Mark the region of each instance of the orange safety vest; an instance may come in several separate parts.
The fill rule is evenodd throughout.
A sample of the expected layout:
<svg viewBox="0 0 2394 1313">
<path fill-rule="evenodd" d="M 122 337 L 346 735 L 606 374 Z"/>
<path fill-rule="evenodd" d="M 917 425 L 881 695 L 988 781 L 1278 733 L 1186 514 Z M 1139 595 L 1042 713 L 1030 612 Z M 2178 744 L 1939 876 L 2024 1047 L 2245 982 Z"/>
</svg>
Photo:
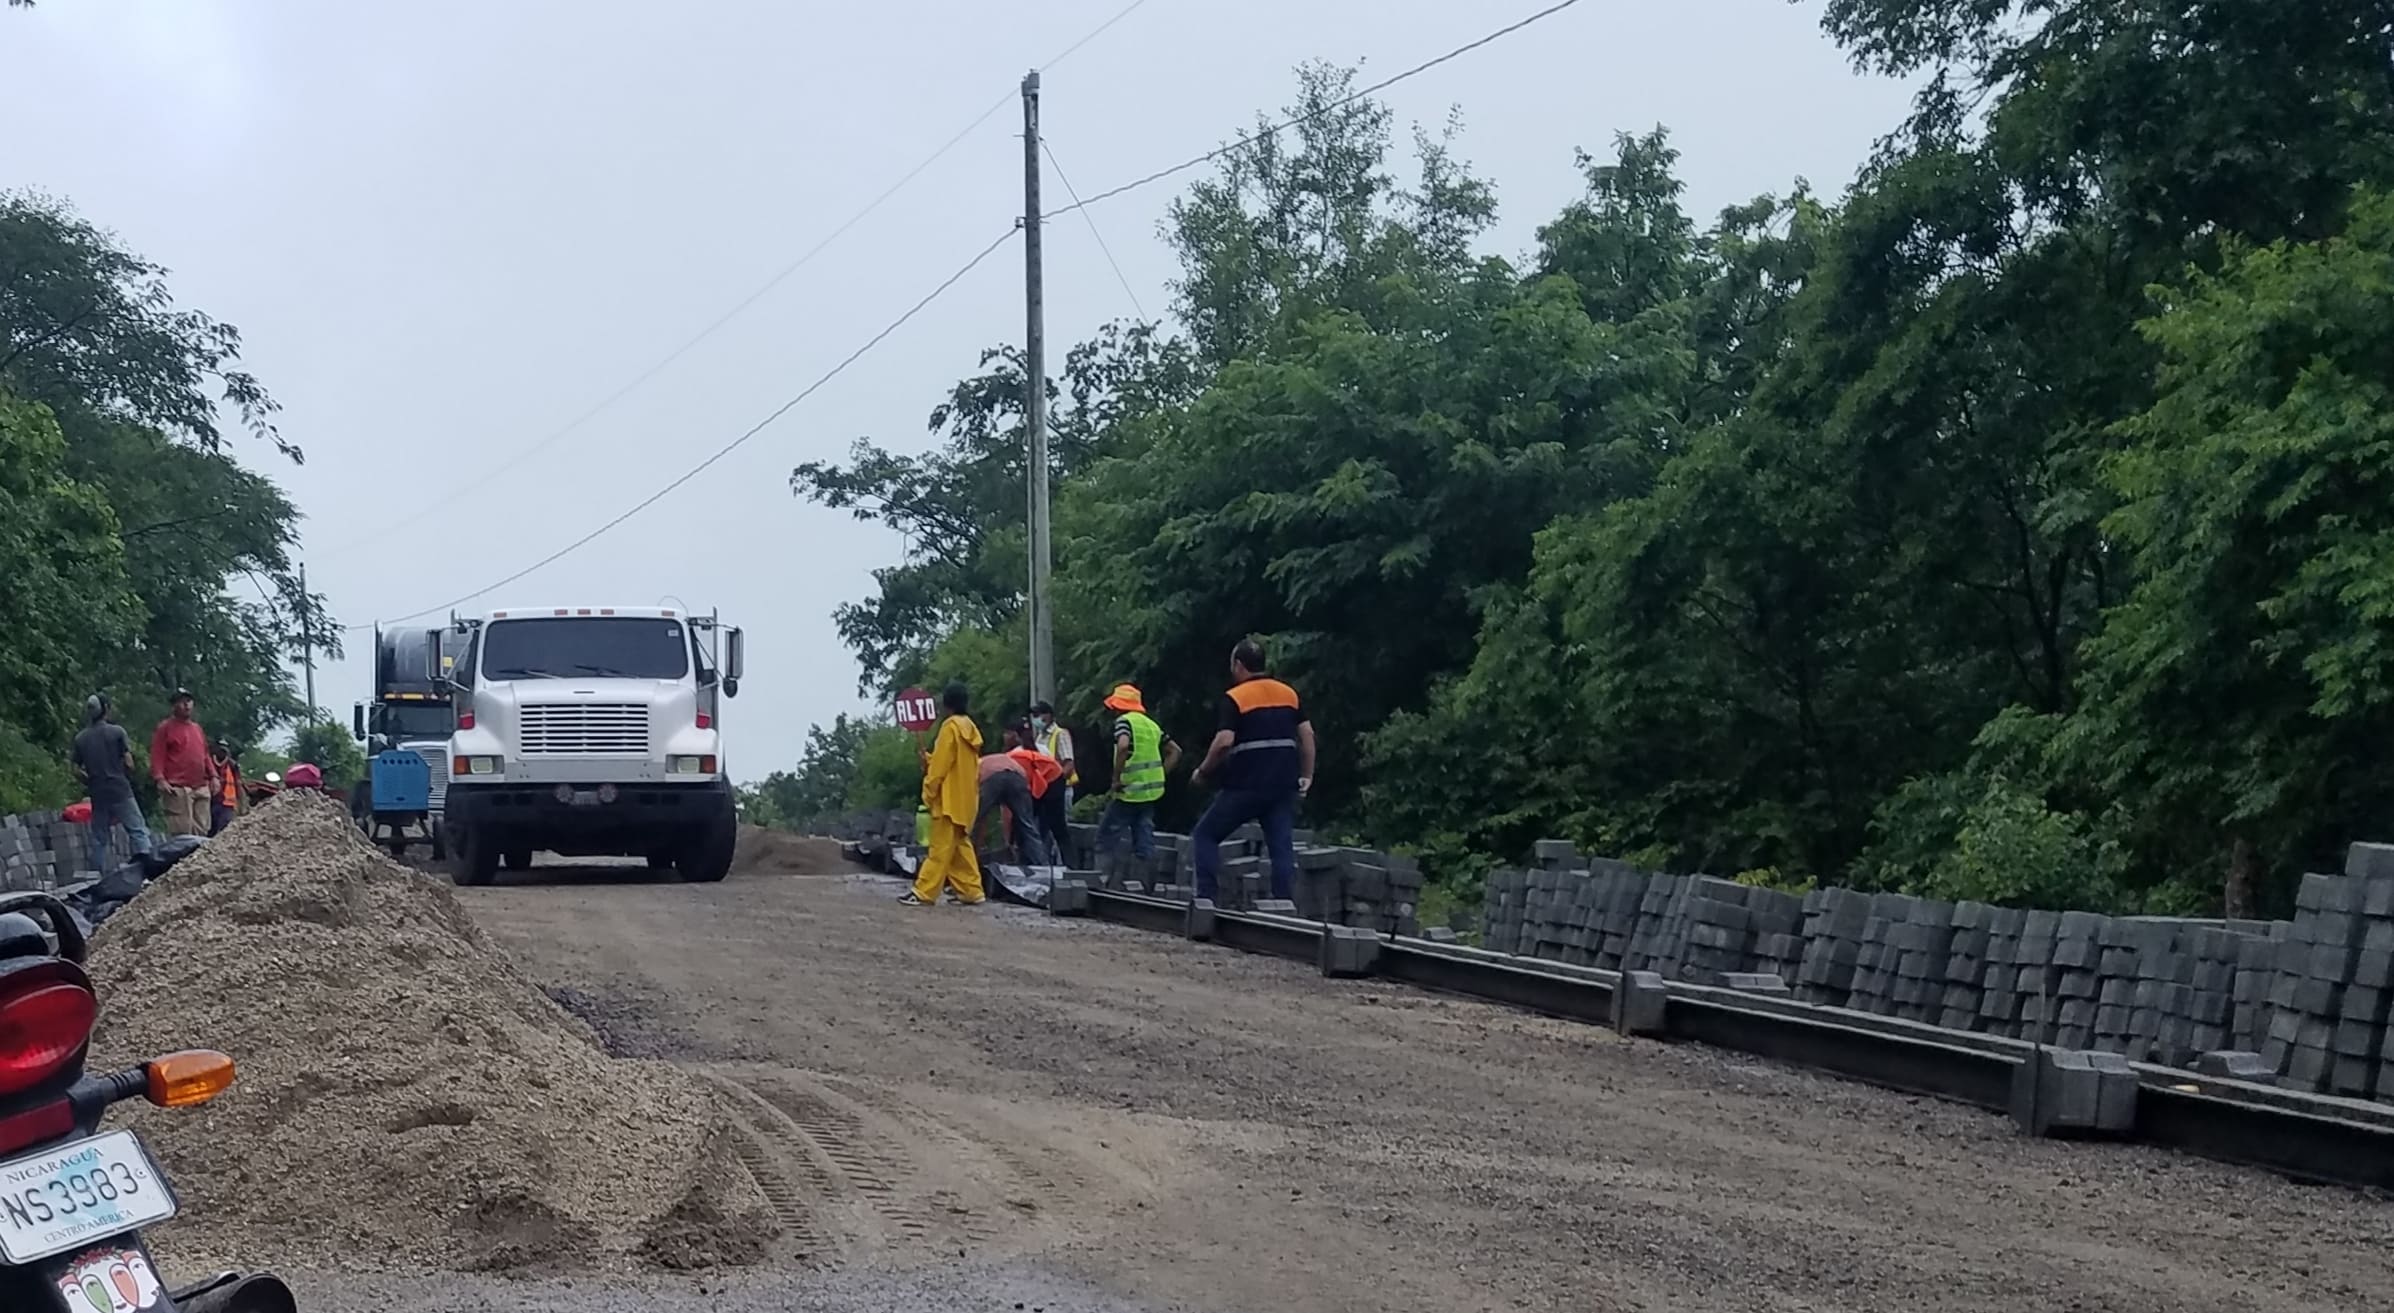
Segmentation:
<svg viewBox="0 0 2394 1313">
<path fill-rule="evenodd" d="M 1008 751 L 1006 755 L 1022 765 L 1029 780 L 1031 796 L 1036 800 L 1044 797 L 1046 793 L 1063 775 L 1062 767 L 1053 757 L 1033 749 L 1019 748 Z"/>
<path fill-rule="evenodd" d="M 217 801 L 227 807 L 238 807 L 240 793 L 238 767 L 229 762 L 219 766 L 219 786 L 217 792 Z"/>
</svg>

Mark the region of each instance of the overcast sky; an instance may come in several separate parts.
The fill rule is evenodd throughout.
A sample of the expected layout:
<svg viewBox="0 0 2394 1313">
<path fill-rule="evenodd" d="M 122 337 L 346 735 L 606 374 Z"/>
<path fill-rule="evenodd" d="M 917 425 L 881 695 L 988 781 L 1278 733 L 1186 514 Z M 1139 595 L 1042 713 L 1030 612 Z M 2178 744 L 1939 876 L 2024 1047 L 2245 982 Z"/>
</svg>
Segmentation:
<svg viewBox="0 0 2394 1313">
<path fill-rule="evenodd" d="M 559 436 L 767 282 L 1050 59 L 1119 12 L 1128 0 L 636 3 L 625 0 L 425 0 L 394 7 L 298 0 L 41 0 L 37 10 L 0 10 L 0 186 L 49 190 L 169 269 L 177 298 L 241 328 L 247 364 L 283 402 L 282 430 L 308 451 L 303 469 L 252 443 L 239 456 L 283 483 L 302 510 L 311 581 L 352 625 L 435 605 L 519 571 L 638 502 L 789 400 L 1014 222 L 1021 205 L 1020 109 L 1010 103 L 873 215 L 668 367 Z M 877 350 L 708 471 L 598 540 L 472 606 L 682 602 L 748 628 L 749 675 L 731 723 L 736 774 L 749 779 L 792 761 L 807 724 L 861 705 L 829 615 L 899 551 L 895 537 L 791 497 L 788 470 L 868 435 L 904 452 L 927 447 L 926 412 L 986 347 L 1022 334 L 1020 247 L 1010 245 Z M 1604 151 L 1616 131 L 1670 127 L 1698 215 L 1804 176 L 1834 193 L 1904 110 L 1904 87 L 1856 75 L 1817 30 L 1818 4 L 1768 0 L 1583 0 L 1573 9 L 1390 90 L 1400 126 L 1463 111 L 1462 153 L 1499 191 L 1498 252 L 1515 253 L 1580 186 L 1572 150 Z M 1289 98 L 1300 60 L 1365 61 L 1367 79 L 1406 68 L 1544 6 L 1544 0 L 1151 0 L 1044 75 L 1043 126 L 1061 166 L 1085 195 L 1209 149 Z M 1050 358 L 1132 302 L 1080 219 L 1052 224 L 1047 251 Z M 1166 310 L 1173 267 L 1156 225 L 1186 177 L 1097 206 L 1093 215 L 1149 314 Z M 369 640 L 318 672 L 318 701 L 339 715 L 368 689 Z"/>
</svg>

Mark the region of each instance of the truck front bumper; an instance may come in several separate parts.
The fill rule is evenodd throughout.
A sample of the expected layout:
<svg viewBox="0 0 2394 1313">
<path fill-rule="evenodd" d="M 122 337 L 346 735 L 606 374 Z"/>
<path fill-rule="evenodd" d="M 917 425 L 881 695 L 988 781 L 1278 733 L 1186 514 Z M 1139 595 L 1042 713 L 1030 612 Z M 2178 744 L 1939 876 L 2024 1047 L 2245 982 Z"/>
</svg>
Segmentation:
<svg viewBox="0 0 2394 1313">
<path fill-rule="evenodd" d="M 649 834 L 701 827 L 734 809 L 729 782 L 719 778 L 685 783 L 549 784 L 515 783 L 477 784 L 453 779 L 446 792 L 443 809 L 444 823 L 456 830 L 490 829 L 546 836 L 582 836 L 596 839 L 613 834 Z"/>
</svg>

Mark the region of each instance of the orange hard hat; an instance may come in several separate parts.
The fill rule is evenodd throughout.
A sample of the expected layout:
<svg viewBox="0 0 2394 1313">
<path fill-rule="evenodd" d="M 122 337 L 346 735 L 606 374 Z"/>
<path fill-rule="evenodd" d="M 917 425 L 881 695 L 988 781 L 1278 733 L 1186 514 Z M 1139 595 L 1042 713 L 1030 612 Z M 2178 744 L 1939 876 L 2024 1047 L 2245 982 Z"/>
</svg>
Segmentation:
<svg viewBox="0 0 2394 1313">
<path fill-rule="evenodd" d="M 1133 684 L 1123 683 L 1116 685 L 1103 703 L 1108 709 L 1119 712 L 1137 712 L 1143 714 L 1145 710 L 1141 691 Z"/>
</svg>

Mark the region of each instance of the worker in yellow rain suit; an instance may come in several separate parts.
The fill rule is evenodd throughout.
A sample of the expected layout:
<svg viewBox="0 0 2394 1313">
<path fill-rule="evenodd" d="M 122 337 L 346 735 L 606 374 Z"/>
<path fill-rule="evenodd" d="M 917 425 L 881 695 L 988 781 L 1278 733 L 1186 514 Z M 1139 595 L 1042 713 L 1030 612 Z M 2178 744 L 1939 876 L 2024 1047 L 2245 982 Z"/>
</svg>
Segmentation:
<svg viewBox="0 0 2394 1313">
<path fill-rule="evenodd" d="M 939 896 L 944 882 L 967 907 L 985 901 L 971 833 L 979 807 L 979 762 L 982 736 L 968 713 L 968 691 L 962 683 L 950 683 L 942 693 L 946 717 L 926 758 L 921 800 L 930 814 L 931 832 L 929 846 L 913 889 L 899 899 L 907 906 L 931 906 Z"/>
</svg>

